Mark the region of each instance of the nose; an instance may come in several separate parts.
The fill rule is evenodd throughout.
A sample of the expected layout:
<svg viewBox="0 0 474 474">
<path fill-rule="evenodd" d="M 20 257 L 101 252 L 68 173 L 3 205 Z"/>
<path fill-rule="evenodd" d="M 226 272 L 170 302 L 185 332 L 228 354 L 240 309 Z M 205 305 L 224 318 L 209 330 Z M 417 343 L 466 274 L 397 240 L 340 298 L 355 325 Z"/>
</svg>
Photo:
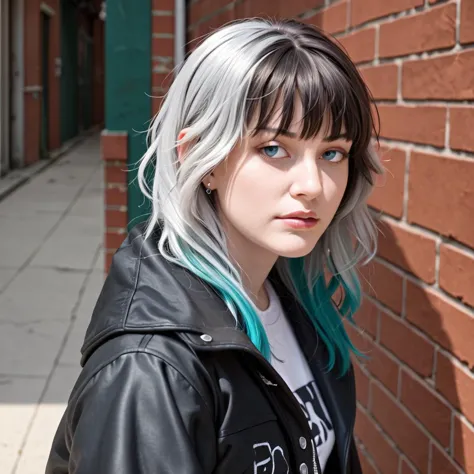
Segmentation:
<svg viewBox="0 0 474 474">
<path fill-rule="evenodd" d="M 305 199 L 310 201 L 318 197 L 322 193 L 323 189 L 321 171 L 318 167 L 315 159 L 313 157 L 310 159 L 301 161 L 292 171 L 294 172 L 292 182 L 290 189 L 290 193 L 292 197 Z"/>
</svg>

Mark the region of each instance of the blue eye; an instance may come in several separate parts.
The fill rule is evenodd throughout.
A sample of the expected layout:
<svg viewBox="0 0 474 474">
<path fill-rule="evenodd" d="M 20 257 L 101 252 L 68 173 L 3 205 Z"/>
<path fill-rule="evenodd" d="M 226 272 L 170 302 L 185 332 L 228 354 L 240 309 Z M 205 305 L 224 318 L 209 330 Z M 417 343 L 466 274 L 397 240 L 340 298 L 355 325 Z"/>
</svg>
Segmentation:
<svg viewBox="0 0 474 474">
<path fill-rule="evenodd" d="M 287 154 L 285 150 L 280 146 L 276 145 L 270 145 L 263 147 L 260 149 L 265 156 L 271 158 L 283 158 L 287 156 Z"/>
<path fill-rule="evenodd" d="M 343 152 L 336 150 L 329 150 L 325 152 L 324 152 L 322 156 L 323 159 L 330 162 L 335 163 L 342 161 L 346 156 Z"/>
<path fill-rule="evenodd" d="M 267 156 L 271 157 L 275 157 L 276 153 L 277 154 L 280 147 L 275 145 L 271 145 L 273 146 L 267 146 L 263 148 L 262 149 Z"/>
</svg>

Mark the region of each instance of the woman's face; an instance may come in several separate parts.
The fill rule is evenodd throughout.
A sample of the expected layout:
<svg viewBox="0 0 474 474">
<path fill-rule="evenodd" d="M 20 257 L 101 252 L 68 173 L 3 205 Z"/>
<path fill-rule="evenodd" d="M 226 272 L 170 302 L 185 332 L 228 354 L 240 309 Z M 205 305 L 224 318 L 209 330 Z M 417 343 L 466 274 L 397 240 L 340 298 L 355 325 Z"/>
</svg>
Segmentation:
<svg viewBox="0 0 474 474">
<path fill-rule="evenodd" d="M 275 257 L 301 257 L 311 252 L 335 215 L 343 196 L 348 180 L 348 158 L 351 142 L 343 137 L 331 142 L 326 140 L 324 126 L 317 137 L 303 141 L 299 137 L 302 110 L 300 105 L 295 112 L 295 119 L 289 131 L 274 138 L 278 122 L 274 121 L 269 130 L 262 130 L 256 136 L 246 138 L 236 146 L 226 160 L 219 165 L 205 182 L 215 192 L 219 216 L 230 244 L 237 245 L 240 253 L 258 256 L 262 253 L 271 254 Z"/>
</svg>

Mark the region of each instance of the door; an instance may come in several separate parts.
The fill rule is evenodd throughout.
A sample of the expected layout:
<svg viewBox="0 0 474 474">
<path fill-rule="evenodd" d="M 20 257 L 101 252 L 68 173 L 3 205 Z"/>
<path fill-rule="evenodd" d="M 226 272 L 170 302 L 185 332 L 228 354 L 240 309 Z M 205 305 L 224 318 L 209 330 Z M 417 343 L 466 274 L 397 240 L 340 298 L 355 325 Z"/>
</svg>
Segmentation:
<svg viewBox="0 0 474 474">
<path fill-rule="evenodd" d="M 81 130 L 87 130 L 92 125 L 92 110 L 93 88 L 93 58 L 92 45 L 93 41 L 90 33 L 92 28 L 90 23 L 88 30 L 81 28 L 79 32 L 79 86 L 80 108 L 80 126 Z"/>
<path fill-rule="evenodd" d="M 49 57 L 50 35 L 50 16 L 43 12 L 41 14 L 42 36 L 42 93 L 41 116 L 41 129 L 40 152 L 40 158 L 47 158 L 49 149 L 49 66 L 50 62 Z"/>
<path fill-rule="evenodd" d="M 61 119 L 61 142 L 64 143 L 77 135 L 79 130 L 78 119 L 79 112 L 78 79 L 78 27 L 77 10 L 72 0 L 61 0 L 61 62 L 62 66 L 61 83 L 61 103 L 60 107 Z"/>
</svg>

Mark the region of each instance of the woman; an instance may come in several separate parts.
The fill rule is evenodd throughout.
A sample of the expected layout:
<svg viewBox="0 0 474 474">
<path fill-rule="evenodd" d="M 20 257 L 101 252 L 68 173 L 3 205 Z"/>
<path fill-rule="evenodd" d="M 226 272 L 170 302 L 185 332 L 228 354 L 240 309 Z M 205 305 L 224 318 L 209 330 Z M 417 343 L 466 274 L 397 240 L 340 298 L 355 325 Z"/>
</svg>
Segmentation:
<svg viewBox="0 0 474 474">
<path fill-rule="evenodd" d="M 373 184 L 373 174 L 382 170 L 371 144 L 372 123 L 369 94 L 353 64 L 337 45 L 314 28 L 292 21 L 247 20 L 230 24 L 209 36 L 188 58 L 171 87 L 151 130 L 151 145 L 139 167 L 139 185 L 154 207 L 146 227 L 134 228 L 116 255 L 96 307 L 83 346 L 82 370 L 55 438 L 47 469 L 48 473 L 152 474 L 324 473 L 361 473 L 354 440 L 355 392 L 349 353 L 356 351 L 345 332 L 343 319 L 351 320 L 361 300 L 355 265 L 374 253 L 375 230 L 364 202 Z"/>
</svg>

